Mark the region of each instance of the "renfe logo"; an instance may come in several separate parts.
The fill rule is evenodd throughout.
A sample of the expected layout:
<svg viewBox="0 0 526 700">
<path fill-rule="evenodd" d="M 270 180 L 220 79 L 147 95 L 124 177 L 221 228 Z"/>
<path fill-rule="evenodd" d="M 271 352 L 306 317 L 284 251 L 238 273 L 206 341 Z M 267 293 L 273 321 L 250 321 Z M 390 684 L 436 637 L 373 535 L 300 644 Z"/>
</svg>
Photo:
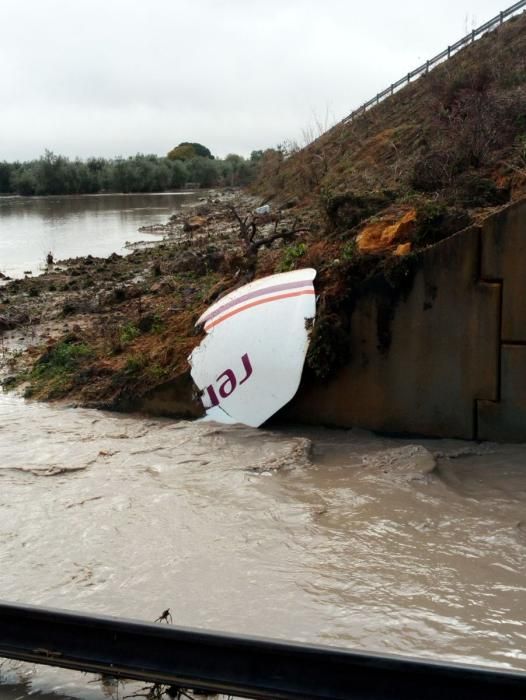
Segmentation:
<svg viewBox="0 0 526 700">
<path fill-rule="evenodd" d="M 222 382 L 218 387 L 219 396 L 224 399 L 231 395 L 237 387 L 241 385 L 249 379 L 253 371 L 248 354 L 246 352 L 241 358 L 241 360 L 245 374 L 242 380 L 238 383 L 235 375 L 233 369 L 227 369 L 217 377 L 216 382 Z M 205 392 L 207 392 L 210 402 L 210 407 L 219 405 L 221 399 L 219 399 L 216 392 L 216 388 L 212 384 L 206 387 Z"/>
</svg>

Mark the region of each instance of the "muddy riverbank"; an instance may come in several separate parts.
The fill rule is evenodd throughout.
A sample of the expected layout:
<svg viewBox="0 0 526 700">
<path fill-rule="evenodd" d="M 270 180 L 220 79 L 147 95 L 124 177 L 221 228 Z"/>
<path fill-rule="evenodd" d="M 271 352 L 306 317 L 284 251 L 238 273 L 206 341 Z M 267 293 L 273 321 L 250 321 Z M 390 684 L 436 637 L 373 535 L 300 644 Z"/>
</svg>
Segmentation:
<svg viewBox="0 0 526 700">
<path fill-rule="evenodd" d="M 258 217 L 254 212 L 259 200 L 243 192 L 208 192 L 196 205 L 179 209 L 163 224 L 156 223 L 143 227 L 141 232 L 146 238 L 154 232 L 163 241 L 136 245 L 128 256 L 113 254 L 105 259 L 91 255 L 52 262 L 43 274 L 5 282 L 0 289 L 0 326 L 4 388 L 20 388 L 29 397 L 50 400 L 64 398 L 85 406 L 130 409 L 141 407 L 150 390 L 168 383 L 182 381 L 180 416 L 193 417 L 201 414 L 200 404 L 193 398 L 186 357 L 201 338 L 194 325 L 200 313 L 221 294 L 259 275 L 274 271 L 284 253 L 284 241 L 307 229 L 296 219 L 281 212 Z"/>
</svg>

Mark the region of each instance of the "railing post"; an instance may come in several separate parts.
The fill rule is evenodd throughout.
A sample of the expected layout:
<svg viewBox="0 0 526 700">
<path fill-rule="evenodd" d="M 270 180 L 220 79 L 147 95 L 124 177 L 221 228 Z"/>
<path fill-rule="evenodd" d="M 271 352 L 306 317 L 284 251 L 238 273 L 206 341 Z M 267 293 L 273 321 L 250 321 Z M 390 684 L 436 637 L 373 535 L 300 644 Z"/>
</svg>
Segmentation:
<svg viewBox="0 0 526 700">
<path fill-rule="evenodd" d="M 448 60 L 451 56 L 451 48 L 449 45 L 447 48 L 447 54 Z"/>
<path fill-rule="evenodd" d="M 410 80 L 410 73 L 408 73 L 407 77 L 407 81 L 409 84 Z"/>
<path fill-rule="evenodd" d="M 471 39 L 473 43 L 475 40 L 475 30 L 473 29 L 471 33 Z"/>
<path fill-rule="evenodd" d="M 426 75 L 429 71 L 429 60 L 427 60 L 426 63 Z"/>
<path fill-rule="evenodd" d="M 390 89 L 391 97 L 394 93 L 394 88 L 393 84 L 391 84 Z"/>
<path fill-rule="evenodd" d="M 500 11 L 500 23 L 502 26 L 504 19 L 504 12 L 502 11 Z"/>
</svg>

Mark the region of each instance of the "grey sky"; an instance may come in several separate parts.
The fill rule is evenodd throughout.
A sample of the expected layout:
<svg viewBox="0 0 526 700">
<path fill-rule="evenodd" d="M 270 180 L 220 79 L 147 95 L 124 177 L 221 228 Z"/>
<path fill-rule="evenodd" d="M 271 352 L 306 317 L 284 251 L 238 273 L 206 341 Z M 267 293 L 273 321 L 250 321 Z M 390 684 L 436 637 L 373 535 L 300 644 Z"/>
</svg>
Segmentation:
<svg viewBox="0 0 526 700">
<path fill-rule="evenodd" d="M 38 157 L 46 148 L 73 157 L 131 155 L 138 152 L 164 154 L 180 141 L 198 141 L 208 146 L 214 154 L 244 153 L 292 139 L 301 142 L 305 132 L 343 117 L 359 104 L 512 3 L 505 0 L 443 0 L 437 2 L 378 0 L 374 2 L 335 0 L 115 0 L 0 0 L 0 161 Z"/>
</svg>

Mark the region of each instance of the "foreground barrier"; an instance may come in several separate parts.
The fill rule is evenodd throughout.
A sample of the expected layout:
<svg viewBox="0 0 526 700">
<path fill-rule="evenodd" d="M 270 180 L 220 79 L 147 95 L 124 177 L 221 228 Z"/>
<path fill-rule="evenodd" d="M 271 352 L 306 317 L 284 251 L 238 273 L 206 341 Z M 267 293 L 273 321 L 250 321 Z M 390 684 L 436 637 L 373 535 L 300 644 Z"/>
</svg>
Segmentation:
<svg viewBox="0 0 526 700">
<path fill-rule="evenodd" d="M 247 698 L 290 698 L 384 700 L 396 698 L 438 700 L 446 697 L 479 700 L 502 697 L 512 700 L 526 697 L 526 674 L 349 651 L 336 648 L 286 643 L 278 641 L 213 633 L 163 624 L 151 624 L 109 617 L 88 615 L 31 606 L 0 603 L 0 657 L 8 658 L 125 678 L 170 684 L 179 687 L 215 691 Z"/>
</svg>

